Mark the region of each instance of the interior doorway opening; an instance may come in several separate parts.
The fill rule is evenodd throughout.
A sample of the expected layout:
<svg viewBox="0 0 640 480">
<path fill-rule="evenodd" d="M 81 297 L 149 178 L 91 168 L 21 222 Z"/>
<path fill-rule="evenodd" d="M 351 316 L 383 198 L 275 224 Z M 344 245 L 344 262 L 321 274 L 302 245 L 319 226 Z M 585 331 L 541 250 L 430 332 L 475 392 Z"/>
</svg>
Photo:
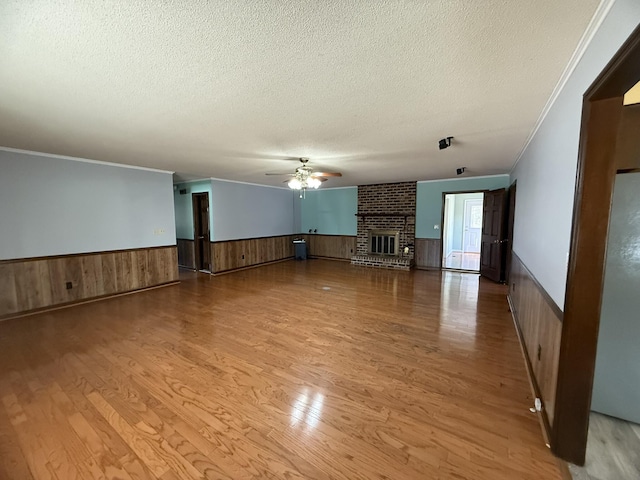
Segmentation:
<svg viewBox="0 0 640 480">
<path fill-rule="evenodd" d="M 442 269 L 479 272 L 480 266 L 481 243 L 483 222 L 483 210 L 484 192 L 467 192 L 463 193 L 444 193 L 442 260 Z"/>
<path fill-rule="evenodd" d="M 192 193 L 194 236 L 195 264 L 196 270 L 208 273 L 212 272 L 211 271 L 210 228 L 209 223 L 209 197 L 207 192 L 201 193 Z"/>
<path fill-rule="evenodd" d="M 616 174 L 636 171 L 640 166 L 640 159 L 635 148 L 627 149 L 638 138 L 636 129 L 628 116 L 633 114 L 632 104 L 625 106 L 624 97 L 640 79 L 640 25 L 615 55 L 584 95 L 577 178 L 563 322 L 558 364 L 557 391 L 555 401 L 555 415 L 550 438 L 552 451 L 562 458 L 578 465 L 584 465 L 590 418 L 600 319 L 603 303 L 608 236 Z M 630 124 L 632 135 L 625 134 Z M 628 152 L 637 153 L 627 157 Z"/>
</svg>

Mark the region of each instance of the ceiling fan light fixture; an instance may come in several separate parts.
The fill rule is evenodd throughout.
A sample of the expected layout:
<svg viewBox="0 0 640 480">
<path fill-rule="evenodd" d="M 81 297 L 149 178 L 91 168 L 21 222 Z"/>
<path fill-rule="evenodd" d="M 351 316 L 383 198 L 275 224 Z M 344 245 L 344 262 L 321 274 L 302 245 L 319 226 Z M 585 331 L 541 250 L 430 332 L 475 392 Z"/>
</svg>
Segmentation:
<svg viewBox="0 0 640 480">
<path fill-rule="evenodd" d="M 298 190 L 302 188 L 302 182 L 296 178 L 292 178 L 288 183 L 289 188 L 293 189 L 294 190 Z"/>
<path fill-rule="evenodd" d="M 307 182 L 307 187 L 310 188 L 316 189 L 320 187 L 321 183 L 322 183 L 320 179 L 312 177 L 311 177 L 307 179 L 306 184 Z"/>
<path fill-rule="evenodd" d="M 320 172 L 314 173 L 313 169 L 307 165 L 308 159 L 307 157 L 300 158 L 301 166 L 297 167 L 294 174 L 266 173 L 266 175 L 288 175 L 292 177 L 289 181 L 285 181 L 290 189 L 301 191 L 301 198 L 304 198 L 304 192 L 308 189 L 318 189 L 326 179 L 325 177 L 340 177 L 343 175 L 338 172 Z"/>
</svg>

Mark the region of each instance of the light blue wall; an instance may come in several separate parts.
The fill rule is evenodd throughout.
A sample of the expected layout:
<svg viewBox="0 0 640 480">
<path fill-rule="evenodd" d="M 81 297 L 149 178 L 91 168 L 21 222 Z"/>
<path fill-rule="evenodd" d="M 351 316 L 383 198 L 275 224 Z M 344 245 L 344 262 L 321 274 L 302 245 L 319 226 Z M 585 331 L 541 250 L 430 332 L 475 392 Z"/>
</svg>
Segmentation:
<svg viewBox="0 0 640 480">
<path fill-rule="evenodd" d="M 289 189 L 264 186 L 212 179 L 212 207 L 214 240 L 218 241 L 294 234 L 295 217 L 294 210 L 294 197 L 296 193 Z"/>
<path fill-rule="evenodd" d="M 416 234 L 416 238 L 441 238 L 441 224 L 443 193 L 448 192 L 491 190 L 502 188 L 507 188 L 509 185 L 509 175 L 499 175 L 494 176 L 419 182 L 417 184 Z M 438 225 L 439 229 L 434 229 L 434 225 Z"/>
<path fill-rule="evenodd" d="M 123 166 L 43 154 L 0 149 L 0 260 L 162 246 L 175 245 L 174 210 L 172 199 L 172 177 L 170 172 L 154 171 L 146 169 L 128 168 Z"/>
<path fill-rule="evenodd" d="M 640 173 L 617 175 L 614 192 L 608 241 L 601 313 L 592 402 L 592 410 L 634 422 L 640 424 L 640 319 L 640 296 L 640 224 Z"/>
<path fill-rule="evenodd" d="M 640 21 L 640 2 L 636 0 L 616 0 L 592 39 L 579 62 L 522 155 L 512 174 L 512 180 L 517 180 L 517 192 L 513 250 L 561 309 L 564 305 L 573 212 L 583 95 Z"/>
<path fill-rule="evenodd" d="M 317 234 L 346 235 L 357 235 L 357 229 L 357 187 L 350 187 L 308 191 L 305 198 L 300 201 L 301 217 L 301 233 L 308 233 L 309 229 L 317 229 Z"/>
<path fill-rule="evenodd" d="M 200 181 L 181 184 L 177 184 L 174 190 L 174 204 L 175 212 L 176 234 L 177 238 L 194 240 L 193 212 L 192 205 L 192 193 L 200 193 L 207 192 L 209 195 L 209 211 L 210 237 L 212 241 L 214 237 L 213 225 L 212 192 L 211 180 L 208 179 Z M 186 189 L 188 193 L 184 194 L 178 193 L 182 189 Z"/>
</svg>

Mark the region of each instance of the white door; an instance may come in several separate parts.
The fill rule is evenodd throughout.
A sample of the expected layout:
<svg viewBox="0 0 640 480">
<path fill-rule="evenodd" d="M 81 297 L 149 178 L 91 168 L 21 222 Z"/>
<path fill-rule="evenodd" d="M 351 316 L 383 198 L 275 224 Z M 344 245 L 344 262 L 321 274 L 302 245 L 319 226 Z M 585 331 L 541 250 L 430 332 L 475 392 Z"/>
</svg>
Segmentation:
<svg viewBox="0 0 640 480">
<path fill-rule="evenodd" d="M 464 203 L 463 230 L 463 253 L 480 253 L 482 227 L 483 205 L 483 199 L 466 199 Z"/>
</svg>

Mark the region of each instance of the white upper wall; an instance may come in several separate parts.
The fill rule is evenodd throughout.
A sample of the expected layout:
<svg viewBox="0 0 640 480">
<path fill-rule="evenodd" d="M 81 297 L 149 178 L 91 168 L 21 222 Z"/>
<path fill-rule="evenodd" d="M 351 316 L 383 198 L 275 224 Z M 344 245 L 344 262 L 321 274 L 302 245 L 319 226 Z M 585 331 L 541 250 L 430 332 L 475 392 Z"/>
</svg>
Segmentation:
<svg viewBox="0 0 640 480">
<path fill-rule="evenodd" d="M 583 95 L 640 21 L 640 2 L 636 0 L 616 0 L 596 32 L 575 69 L 572 73 L 512 172 L 511 179 L 517 181 L 517 189 L 514 240 L 514 250 L 557 304 L 563 309 L 564 301 L 573 209 Z"/>
<path fill-rule="evenodd" d="M 130 168 L 91 162 L 76 161 L 59 157 L 6 150 L 0 150 L 0 259 L 11 259 L 172 245 L 176 244 L 171 173 Z"/>
<path fill-rule="evenodd" d="M 288 189 L 278 188 L 212 179 L 212 209 L 214 241 L 286 235 L 295 233 L 294 222 L 294 192 Z"/>
</svg>

